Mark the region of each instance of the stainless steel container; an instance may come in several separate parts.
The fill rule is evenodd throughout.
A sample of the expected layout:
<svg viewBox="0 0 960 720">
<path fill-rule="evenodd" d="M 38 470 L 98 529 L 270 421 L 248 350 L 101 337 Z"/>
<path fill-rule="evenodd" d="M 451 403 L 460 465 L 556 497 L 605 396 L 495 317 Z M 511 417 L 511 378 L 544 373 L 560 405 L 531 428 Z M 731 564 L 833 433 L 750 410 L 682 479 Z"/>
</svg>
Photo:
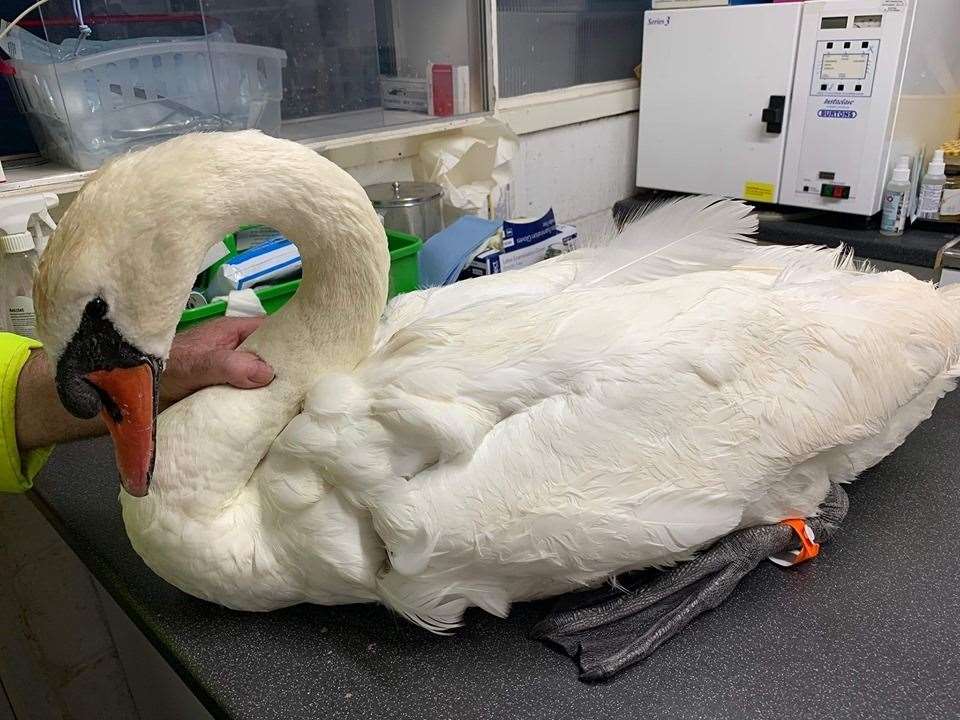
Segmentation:
<svg viewBox="0 0 960 720">
<path fill-rule="evenodd" d="M 364 188 L 374 207 L 381 217 L 386 228 L 410 234 L 426 240 L 443 229 L 442 203 L 443 191 L 441 187 L 433 183 L 404 181 L 371 185 Z"/>
</svg>

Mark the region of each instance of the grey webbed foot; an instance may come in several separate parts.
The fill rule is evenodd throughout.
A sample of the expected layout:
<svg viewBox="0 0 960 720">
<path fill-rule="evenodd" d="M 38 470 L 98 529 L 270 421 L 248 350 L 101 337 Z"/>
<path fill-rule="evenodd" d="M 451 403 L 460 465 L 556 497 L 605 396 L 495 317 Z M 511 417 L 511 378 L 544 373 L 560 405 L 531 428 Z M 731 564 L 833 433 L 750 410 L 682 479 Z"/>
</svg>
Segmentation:
<svg viewBox="0 0 960 720">
<path fill-rule="evenodd" d="M 721 539 L 694 559 L 657 575 L 651 580 L 648 572 L 626 578 L 615 587 L 599 593 L 588 594 L 573 608 L 554 612 L 532 629 L 532 637 L 558 646 L 579 662 L 581 680 L 594 681 L 610 678 L 619 671 L 644 659 L 705 611 L 715 608 L 733 592 L 740 580 L 766 558 L 800 547 L 794 530 L 784 523 L 741 529 Z M 830 539 L 846 515 L 848 504 L 846 493 L 837 485 L 833 485 L 817 516 L 806 521 L 819 544 Z"/>
</svg>

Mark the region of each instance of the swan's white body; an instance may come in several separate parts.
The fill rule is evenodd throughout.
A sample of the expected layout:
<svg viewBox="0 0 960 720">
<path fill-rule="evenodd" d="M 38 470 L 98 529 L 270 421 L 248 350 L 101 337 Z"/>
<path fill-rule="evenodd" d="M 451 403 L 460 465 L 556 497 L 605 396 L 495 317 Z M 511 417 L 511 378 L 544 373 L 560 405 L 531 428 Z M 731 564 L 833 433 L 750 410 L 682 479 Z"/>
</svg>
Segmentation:
<svg viewBox="0 0 960 720">
<path fill-rule="evenodd" d="M 814 514 L 832 482 L 845 482 L 889 453 L 931 412 L 938 398 L 955 386 L 960 358 L 960 298 L 898 273 L 857 273 L 835 252 L 755 248 L 742 243 L 728 261 L 671 264 L 669 271 L 645 272 L 643 261 L 622 272 L 604 272 L 596 252 L 570 254 L 523 271 L 397 298 L 379 323 L 367 322 L 352 353 L 326 353 L 346 320 L 320 317 L 349 311 L 349 292 L 338 309 L 328 286 L 307 282 L 293 303 L 252 338 L 251 346 L 278 368 L 275 384 L 259 391 L 209 388 L 168 409 L 159 419 L 156 471 L 149 496 L 138 499 L 121 494 L 126 528 L 137 551 L 155 571 L 185 591 L 235 608 L 265 610 L 304 601 L 328 604 L 379 600 L 434 631 L 454 627 L 469 604 L 503 615 L 513 602 L 591 585 L 623 570 L 675 563 L 736 528 Z M 283 225 L 276 209 L 257 216 L 300 240 L 307 274 L 312 272 L 305 238 L 317 229 L 315 218 Z M 728 210 L 726 237 L 750 228 L 742 212 Z M 247 135 L 245 157 L 262 142 L 274 154 L 276 142 Z M 118 311 L 115 318 L 121 330 L 138 323 Z M 363 229 L 337 242 L 362 242 Z M 377 265 L 358 252 L 349 262 Z"/>
</svg>

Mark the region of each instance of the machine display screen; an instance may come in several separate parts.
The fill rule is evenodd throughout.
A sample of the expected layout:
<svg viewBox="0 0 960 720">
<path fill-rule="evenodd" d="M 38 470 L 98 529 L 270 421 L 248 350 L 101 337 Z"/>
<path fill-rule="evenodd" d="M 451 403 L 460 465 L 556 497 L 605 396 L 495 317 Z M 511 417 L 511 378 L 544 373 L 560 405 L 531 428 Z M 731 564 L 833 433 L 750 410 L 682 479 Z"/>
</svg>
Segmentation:
<svg viewBox="0 0 960 720">
<path fill-rule="evenodd" d="M 847 29 L 848 16 L 839 16 L 837 17 L 824 17 L 821 21 L 821 29 Z"/>
<path fill-rule="evenodd" d="M 823 55 L 821 74 L 821 79 L 830 80 L 853 79 L 862 79 L 866 77 L 869 55 L 868 53 L 829 53 Z"/>
</svg>

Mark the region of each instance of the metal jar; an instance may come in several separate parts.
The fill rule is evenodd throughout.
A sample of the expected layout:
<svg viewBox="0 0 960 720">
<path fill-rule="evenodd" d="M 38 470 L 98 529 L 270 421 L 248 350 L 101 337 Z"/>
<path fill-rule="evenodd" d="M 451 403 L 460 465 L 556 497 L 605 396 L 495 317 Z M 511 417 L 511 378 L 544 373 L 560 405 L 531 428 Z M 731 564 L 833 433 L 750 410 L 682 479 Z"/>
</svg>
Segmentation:
<svg viewBox="0 0 960 720">
<path fill-rule="evenodd" d="M 364 188 L 375 209 L 381 217 L 386 228 L 406 233 L 426 240 L 443 229 L 442 203 L 443 191 L 441 187 L 433 183 L 404 181 L 371 185 Z"/>
</svg>

